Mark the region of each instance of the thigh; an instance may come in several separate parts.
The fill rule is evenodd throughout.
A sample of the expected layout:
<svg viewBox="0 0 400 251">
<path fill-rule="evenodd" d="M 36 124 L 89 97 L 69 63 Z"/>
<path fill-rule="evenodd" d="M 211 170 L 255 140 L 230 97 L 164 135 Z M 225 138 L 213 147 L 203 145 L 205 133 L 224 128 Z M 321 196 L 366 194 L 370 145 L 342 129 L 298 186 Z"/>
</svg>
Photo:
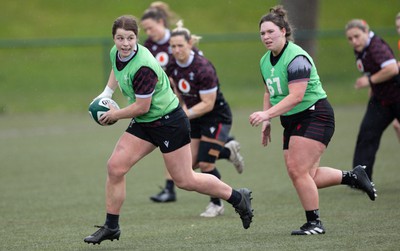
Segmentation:
<svg viewBox="0 0 400 251">
<path fill-rule="evenodd" d="M 190 145 L 188 144 L 169 153 L 163 153 L 164 162 L 169 173 L 175 182 L 178 184 L 186 182 L 191 182 L 193 178 L 192 160 L 191 153 Z"/>
<path fill-rule="evenodd" d="M 198 164 L 197 160 L 199 148 L 200 142 L 200 138 L 192 138 L 191 141 L 190 145 L 191 149 L 192 158 L 193 168 L 197 168 L 197 164 Z"/>
<path fill-rule="evenodd" d="M 395 118 L 400 122 L 400 102 L 393 105 L 393 113 Z"/>
<path fill-rule="evenodd" d="M 197 121 L 199 120 L 191 120 L 190 123 L 191 134 L 190 135 L 191 139 L 200 139 L 201 137 L 201 126 Z"/>
<path fill-rule="evenodd" d="M 290 142 L 293 136 L 298 136 L 314 140 L 320 142 L 327 147 L 334 133 L 335 129 L 335 121 L 333 109 L 329 103 L 326 99 L 322 99 L 315 103 L 311 108 L 304 111 L 300 113 L 288 116 L 281 116 L 281 123 L 284 128 L 283 141 L 283 149 L 287 149 L 290 148 Z"/>
<path fill-rule="evenodd" d="M 145 128 L 146 132 L 149 136 L 156 146 L 159 146 L 161 152 L 166 153 L 174 151 L 180 148 L 185 145 L 190 143 L 190 125 L 189 120 L 186 116 L 182 116 L 178 113 L 170 116 L 170 117 L 162 122 L 161 126 Z M 183 110 L 179 112 L 181 112 L 184 114 Z"/>
<path fill-rule="evenodd" d="M 142 158 L 151 152 L 156 148 L 153 144 L 145 140 L 139 138 L 129 133 L 125 132 L 120 138 L 116 145 L 112 154 L 109 161 L 112 163 L 112 166 L 117 166 L 123 168 L 127 171 Z"/>
<path fill-rule="evenodd" d="M 297 172 L 304 173 L 308 172 L 308 173 L 312 174 L 316 169 L 319 165 L 320 159 L 326 147 L 324 144 L 316 140 L 307 138 L 300 136 L 292 136 L 290 140 L 288 150 L 285 150 L 285 161 L 288 169 L 291 169 Z"/>
<path fill-rule="evenodd" d="M 374 133 L 382 133 L 393 120 L 395 117 L 391 111 L 389 107 L 383 105 L 378 101 L 372 98 L 371 98 L 367 106 L 367 109 L 363 118 L 362 122 L 360 126 L 360 132 L 365 134 Z"/>
</svg>

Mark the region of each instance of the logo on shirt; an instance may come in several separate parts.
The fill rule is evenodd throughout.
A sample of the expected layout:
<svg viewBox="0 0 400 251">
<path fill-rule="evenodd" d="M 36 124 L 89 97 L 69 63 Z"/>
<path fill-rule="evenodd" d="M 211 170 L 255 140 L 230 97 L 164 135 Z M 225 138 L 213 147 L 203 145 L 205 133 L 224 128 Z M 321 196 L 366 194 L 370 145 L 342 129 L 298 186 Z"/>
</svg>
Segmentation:
<svg viewBox="0 0 400 251">
<path fill-rule="evenodd" d="M 129 81 L 129 77 L 126 73 L 124 76 L 123 74 L 123 84 L 126 85 L 127 85 Z"/>
<path fill-rule="evenodd" d="M 194 75 L 196 75 L 192 72 L 190 72 L 189 74 L 189 78 L 192 82 L 194 79 Z"/>
<path fill-rule="evenodd" d="M 364 72 L 364 67 L 362 63 L 362 60 L 361 59 L 357 59 L 356 64 L 357 68 L 360 72 Z"/>
<path fill-rule="evenodd" d="M 275 70 L 273 66 L 271 69 L 271 77 L 275 76 L 274 75 L 274 72 Z"/>
<path fill-rule="evenodd" d="M 160 65 L 163 67 L 167 65 L 169 61 L 169 55 L 165 52 L 161 52 L 156 55 L 156 58 Z"/>
<path fill-rule="evenodd" d="M 188 81 L 184 79 L 180 79 L 178 83 L 178 87 L 181 92 L 184 93 L 189 93 L 191 88 L 190 89 L 190 85 Z"/>
</svg>

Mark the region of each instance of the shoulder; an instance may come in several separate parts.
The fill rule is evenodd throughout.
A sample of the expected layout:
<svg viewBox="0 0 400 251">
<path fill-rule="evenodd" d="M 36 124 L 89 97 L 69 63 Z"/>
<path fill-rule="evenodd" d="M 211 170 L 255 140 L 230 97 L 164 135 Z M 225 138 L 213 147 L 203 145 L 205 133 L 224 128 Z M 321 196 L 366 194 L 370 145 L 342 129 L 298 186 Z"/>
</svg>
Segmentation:
<svg viewBox="0 0 400 251">
<path fill-rule="evenodd" d="M 115 44 L 110 50 L 110 54 L 113 54 L 117 52 L 117 49 Z"/>
<path fill-rule="evenodd" d="M 370 45 L 369 45 L 367 50 L 375 60 L 377 63 L 381 63 L 389 59 L 391 59 L 395 58 L 394 52 L 392 50 L 388 44 L 381 38 L 375 35 L 371 38 L 371 40 Z"/>
<path fill-rule="evenodd" d="M 145 40 L 143 44 L 145 47 L 150 48 L 152 46 L 153 42 L 152 43 L 151 38 L 150 40 L 149 38 Z"/>
<path fill-rule="evenodd" d="M 145 52 L 149 52 L 149 49 L 146 47 L 140 44 L 137 44 L 138 50 L 139 51 Z"/>
<path fill-rule="evenodd" d="M 197 47 L 193 47 L 193 49 L 191 50 L 193 50 L 195 54 L 197 54 L 201 56 L 204 56 L 203 52 L 199 49 Z"/>
<path fill-rule="evenodd" d="M 300 54 L 296 56 L 295 56 L 291 62 L 288 64 L 291 65 L 302 66 L 307 67 L 307 68 L 311 66 L 312 64 L 309 59 L 309 58 L 304 55 Z"/>
<path fill-rule="evenodd" d="M 166 71 L 167 75 L 171 75 L 173 70 L 180 68 L 178 64 L 177 64 L 175 59 L 171 59 L 173 60 L 170 60 L 166 67 Z"/>
<path fill-rule="evenodd" d="M 270 55 L 270 53 L 272 52 L 268 51 L 261 57 L 260 62 L 260 64 L 262 64 L 269 61 Z"/>
<path fill-rule="evenodd" d="M 288 52 L 292 53 L 295 57 L 299 55 L 303 55 L 308 58 L 310 58 L 310 56 L 303 48 L 296 44 L 292 42 L 289 42 L 288 47 Z"/>
<path fill-rule="evenodd" d="M 387 44 L 385 40 L 384 40 L 380 37 L 376 35 L 375 35 L 371 38 L 370 47 L 371 49 L 375 49 L 390 50 L 391 52 L 391 49 L 389 45 Z"/>
<path fill-rule="evenodd" d="M 205 55 L 202 55 L 195 51 L 193 51 L 194 53 L 194 58 L 196 61 L 203 62 L 208 62 L 209 60 L 205 57 L 203 56 Z"/>
<path fill-rule="evenodd" d="M 149 51 L 149 49 L 142 45 L 138 44 L 137 43 L 138 48 L 137 49 L 137 53 L 138 53 L 140 57 L 145 58 L 149 61 L 153 61 L 157 62 L 158 61 L 154 58 L 153 54 Z"/>
<path fill-rule="evenodd" d="M 139 73 L 145 75 L 156 75 L 153 69 L 147 66 L 144 65 L 139 68 L 137 73 Z"/>
<path fill-rule="evenodd" d="M 197 72 L 200 68 L 202 72 L 207 72 L 207 74 L 216 74 L 216 70 L 214 66 L 211 61 L 210 61 L 206 58 L 203 56 L 196 54 L 194 58 L 194 60 L 191 66 L 193 68 L 198 69 Z"/>
</svg>

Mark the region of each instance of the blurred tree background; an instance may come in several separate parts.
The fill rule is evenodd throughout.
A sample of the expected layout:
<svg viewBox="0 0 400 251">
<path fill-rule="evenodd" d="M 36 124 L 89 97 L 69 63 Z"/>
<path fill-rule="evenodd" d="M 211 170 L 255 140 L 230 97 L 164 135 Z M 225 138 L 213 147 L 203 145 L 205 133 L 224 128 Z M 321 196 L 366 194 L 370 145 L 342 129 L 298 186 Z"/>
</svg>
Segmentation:
<svg viewBox="0 0 400 251">
<path fill-rule="evenodd" d="M 0 12 L 0 110 L 2 114 L 49 112 L 86 112 L 88 103 L 103 90 L 110 69 L 108 52 L 112 45 L 111 26 L 116 17 L 125 14 L 131 14 L 139 18 L 152 1 L 142 0 L 72 0 L 68 1 L 54 0 L 2 1 Z M 193 33 L 204 37 L 199 46 L 204 53 L 215 65 L 220 78 L 222 90 L 233 108 L 261 107 L 263 87 L 258 67 L 259 60 L 265 52 L 265 48 L 259 40 L 258 27 L 259 18 L 275 5 L 282 3 L 289 12 L 289 17 L 296 27 L 295 39 L 304 46 L 313 55 L 324 86 L 328 93 L 329 98 L 334 105 L 347 105 L 365 103 L 367 91 L 354 91 L 353 84 L 354 80 L 359 74 L 356 70 L 353 53 L 344 36 L 344 26 L 351 18 L 364 18 L 374 31 L 383 38 L 395 49 L 398 37 L 395 31 L 394 18 L 400 10 L 400 0 L 370 0 L 360 1 L 352 0 L 328 1 L 308 0 L 296 1 L 284 0 L 280 1 L 264 0 L 195 0 L 191 1 L 165 0 L 170 6 L 184 21 L 184 23 Z M 119 102 L 123 102 L 119 94 L 115 94 L 115 99 Z M 141 31 L 139 41 L 145 41 L 145 36 Z"/>
</svg>

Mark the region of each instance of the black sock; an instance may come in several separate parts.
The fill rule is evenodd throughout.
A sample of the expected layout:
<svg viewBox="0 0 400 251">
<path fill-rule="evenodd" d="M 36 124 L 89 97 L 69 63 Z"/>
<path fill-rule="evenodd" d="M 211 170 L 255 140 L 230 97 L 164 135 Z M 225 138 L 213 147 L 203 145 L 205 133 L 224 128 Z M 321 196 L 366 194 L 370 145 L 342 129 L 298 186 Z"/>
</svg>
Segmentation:
<svg viewBox="0 0 400 251">
<path fill-rule="evenodd" d="M 306 216 L 307 220 L 307 222 L 311 222 L 320 221 L 319 213 L 319 209 L 314 209 L 316 210 L 305 211 Z"/>
<path fill-rule="evenodd" d="M 207 172 L 203 172 L 202 170 L 202 173 L 205 173 L 210 174 L 218 178 L 219 179 L 221 179 L 221 176 L 217 168 L 212 169 L 214 170 Z M 221 206 L 221 202 L 220 198 L 210 197 L 210 202 L 219 206 Z"/>
<path fill-rule="evenodd" d="M 231 204 L 235 207 L 236 206 L 241 202 L 242 198 L 242 194 L 234 189 L 233 188 L 232 193 L 230 197 L 227 201 L 227 202 Z"/>
<path fill-rule="evenodd" d="M 216 205 L 221 206 L 221 202 L 220 198 L 218 198 L 210 197 L 210 202 L 211 202 Z"/>
<path fill-rule="evenodd" d="M 212 171 L 208 171 L 204 172 L 202 170 L 202 173 L 205 173 L 213 175 L 219 179 L 221 179 L 221 176 L 217 168 L 215 167 Z"/>
<path fill-rule="evenodd" d="M 119 215 L 116 215 L 107 213 L 106 218 L 105 226 L 106 224 L 108 228 L 113 229 L 117 228 L 119 225 Z"/>
<path fill-rule="evenodd" d="M 174 181 L 171 179 L 167 179 L 166 182 L 165 189 L 166 189 L 172 193 L 174 193 Z"/>
<path fill-rule="evenodd" d="M 352 185 L 353 181 L 352 171 L 342 171 L 342 179 L 341 184 L 350 185 Z"/>
<path fill-rule="evenodd" d="M 231 152 L 229 148 L 225 147 L 220 151 L 218 158 L 219 159 L 229 159 Z"/>
</svg>

